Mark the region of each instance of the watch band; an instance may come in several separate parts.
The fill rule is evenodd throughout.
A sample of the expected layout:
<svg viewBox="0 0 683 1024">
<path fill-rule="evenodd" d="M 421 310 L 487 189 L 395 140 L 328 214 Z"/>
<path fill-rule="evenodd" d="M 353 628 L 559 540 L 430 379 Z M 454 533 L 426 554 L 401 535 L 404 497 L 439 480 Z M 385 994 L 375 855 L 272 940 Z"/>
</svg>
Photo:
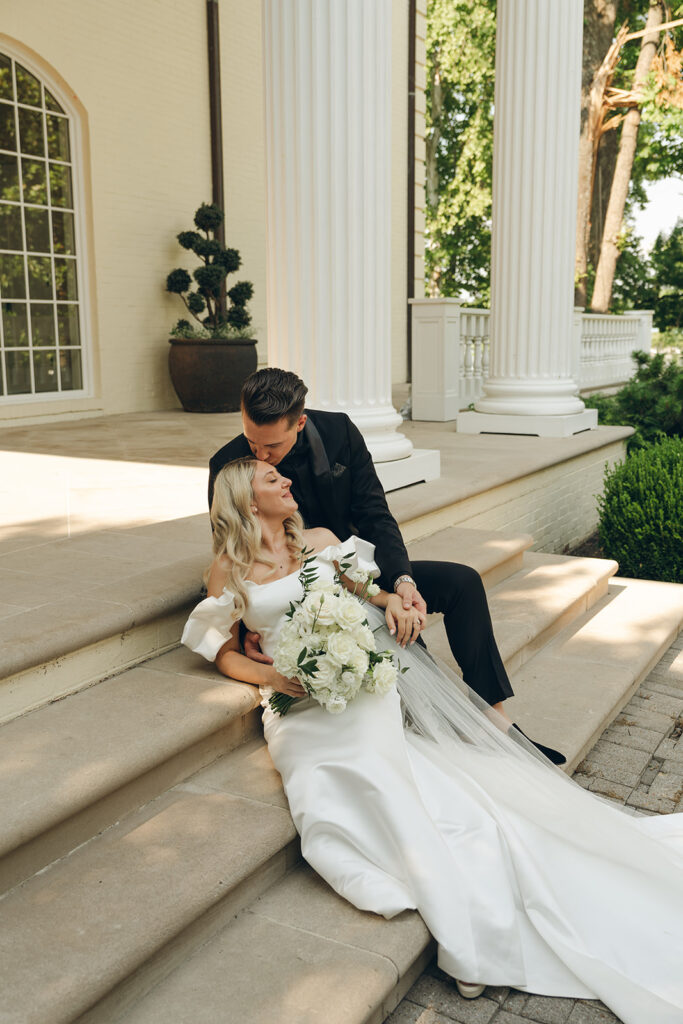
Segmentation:
<svg viewBox="0 0 683 1024">
<path fill-rule="evenodd" d="M 405 582 L 410 583 L 414 588 L 416 585 L 414 580 L 409 574 L 405 574 L 398 577 L 394 582 L 394 592 L 397 592 L 398 587 Z"/>
</svg>

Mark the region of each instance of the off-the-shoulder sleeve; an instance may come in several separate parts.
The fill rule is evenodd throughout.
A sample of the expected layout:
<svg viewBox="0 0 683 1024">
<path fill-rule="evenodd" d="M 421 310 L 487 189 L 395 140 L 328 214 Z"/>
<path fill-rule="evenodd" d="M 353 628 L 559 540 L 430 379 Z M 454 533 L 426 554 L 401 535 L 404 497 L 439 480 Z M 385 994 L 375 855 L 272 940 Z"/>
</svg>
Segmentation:
<svg viewBox="0 0 683 1024">
<path fill-rule="evenodd" d="M 183 644 L 209 661 L 214 661 L 220 649 L 230 637 L 232 629 L 236 620 L 234 595 L 226 590 L 218 597 L 208 597 L 199 603 L 191 613 L 185 625 L 181 639 Z"/>
<path fill-rule="evenodd" d="M 346 572 L 362 571 L 367 573 L 373 578 L 380 576 L 380 568 L 374 560 L 375 545 L 353 535 L 340 545 L 327 547 L 318 557 L 324 557 L 335 562 L 351 563 Z"/>
</svg>

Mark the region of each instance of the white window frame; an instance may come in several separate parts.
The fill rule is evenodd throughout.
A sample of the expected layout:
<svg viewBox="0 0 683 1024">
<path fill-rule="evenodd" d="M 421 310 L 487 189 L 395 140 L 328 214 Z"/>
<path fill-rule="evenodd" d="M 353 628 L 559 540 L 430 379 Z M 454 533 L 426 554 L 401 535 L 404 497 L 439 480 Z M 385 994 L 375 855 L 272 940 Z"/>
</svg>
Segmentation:
<svg viewBox="0 0 683 1024">
<path fill-rule="evenodd" d="M 92 346 L 92 325 L 90 303 L 90 270 L 91 264 L 88 243 L 85 177 L 83 164 L 84 152 L 84 136 L 81 112 L 48 68 L 36 63 L 22 48 L 15 46 L 6 38 L 0 41 L 0 51 L 24 67 L 41 82 L 60 104 L 69 120 L 74 222 L 76 276 L 78 295 L 82 385 L 80 389 L 10 395 L 0 393 L 0 407 L 66 402 L 94 397 Z M 30 330 L 29 296 L 27 283 L 27 312 Z M 25 249 L 15 253 L 25 256 L 32 255 Z M 17 154 L 20 164 L 19 139 L 17 135 Z M 34 385 L 33 369 L 31 365 L 31 378 Z M 0 364 L 0 375 L 5 373 Z M 46 170 L 49 162 L 46 153 Z M 60 208 L 50 206 L 50 211 Z"/>
</svg>

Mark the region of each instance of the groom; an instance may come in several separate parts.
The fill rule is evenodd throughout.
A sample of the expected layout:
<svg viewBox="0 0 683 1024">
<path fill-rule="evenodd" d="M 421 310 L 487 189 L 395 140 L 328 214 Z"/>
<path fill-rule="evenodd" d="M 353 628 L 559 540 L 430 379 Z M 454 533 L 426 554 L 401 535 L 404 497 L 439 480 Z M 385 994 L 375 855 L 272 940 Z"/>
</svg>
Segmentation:
<svg viewBox="0 0 683 1024">
<path fill-rule="evenodd" d="M 384 492 L 362 436 L 347 414 L 305 409 L 306 385 L 293 373 L 276 368 L 267 368 L 254 372 L 243 384 L 241 397 L 243 433 L 221 448 L 210 460 L 209 501 L 211 505 L 215 476 L 226 463 L 250 455 L 277 467 L 279 473 L 292 480 L 291 490 L 307 527 L 326 526 L 342 540 L 354 533 L 375 544 L 375 558 L 381 570 L 380 582 L 384 589 L 400 594 L 406 610 L 413 605 L 421 612 L 441 612 L 452 652 L 468 685 L 492 706 L 503 713 L 502 702 L 513 693 L 494 638 L 486 596 L 479 573 L 467 566 L 450 562 L 410 561 L 396 522 L 388 508 Z M 565 763 L 563 755 L 540 744 L 534 744 L 556 764 Z"/>
</svg>

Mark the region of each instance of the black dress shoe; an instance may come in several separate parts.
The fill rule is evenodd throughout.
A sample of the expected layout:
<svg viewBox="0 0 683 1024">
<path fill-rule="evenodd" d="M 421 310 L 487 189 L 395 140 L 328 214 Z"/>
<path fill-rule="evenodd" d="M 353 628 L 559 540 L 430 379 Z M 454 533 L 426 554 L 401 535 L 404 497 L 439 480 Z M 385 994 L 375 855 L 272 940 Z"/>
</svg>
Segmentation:
<svg viewBox="0 0 683 1024">
<path fill-rule="evenodd" d="M 530 739 L 516 723 L 513 723 L 513 727 L 517 729 L 521 734 L 526 739 L 547 758 L 554 764 L 559 766 L 566 763 L 566 758 L 561 752 Z"/>
</svg>

